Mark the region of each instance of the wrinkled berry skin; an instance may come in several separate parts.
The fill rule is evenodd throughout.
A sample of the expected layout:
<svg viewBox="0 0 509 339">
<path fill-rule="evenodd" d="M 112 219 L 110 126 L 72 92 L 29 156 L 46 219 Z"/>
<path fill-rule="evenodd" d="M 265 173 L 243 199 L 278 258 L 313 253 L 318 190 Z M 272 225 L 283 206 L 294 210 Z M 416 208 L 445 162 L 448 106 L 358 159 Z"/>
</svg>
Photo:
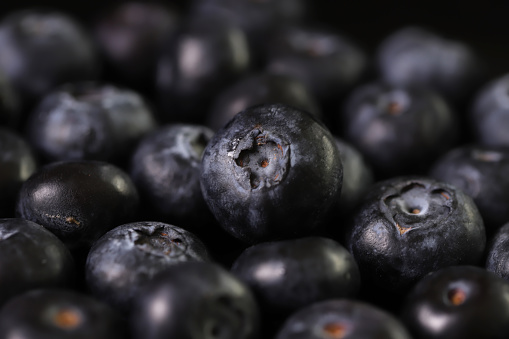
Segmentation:
<svg viewBox="0 0 509 339">
<path fill-rule="evenodd" d="M 358 88 L 350 95 L 338 120 L 342 122 L 337 126 L 343 133 L 344 139 L 358 149 L 372 167 L 379 178 L 387 178 L 399 175 L 425 174 L 429 169 L 430 163 L 446 151 L 457 141 L 458 131 L 455 116 L 443 98 L 434 92 L 421 88 L 407 88 L 375 83 L 371 83 Z"/>
<path fill-rule="evenodd" d="M 204 229 L 209 222 L 214 220 L 203 198 L 200 185 L 201 161 L 204 150 L 214 133 L 209 128 L 200 125 L 180 124 L 172 124 L 160 128 L 145 137 L 140 143 L 132 156 L 130 174 L 140 194 L 141 201 L 145 203 L 143 207 L 155 214 L 160 219 L 180 226 L 187 229 Z"/>
<path fill-rule="evenodd" d="M 15 217 L 15 208 L 17 196 L 22 184 L 37 170 L 37 163 L 31 148 L 22 138 L 13 132 L 0 127 L 0 214 L 0 218 L 11 217 Z"/>
<path fill-rule="evenodd" d="M 483 73 L 483 66 L 477 56 L 471 48 L 462 42 L 447 39 L 420 27 L 406 27 L 392 34 L 380 45 L 377 57 L 378 66 L 381 77 L 385 82 L 402 87 L 422 86 L 434 89 L 449 99 L 456 101 L 462 100 L 471 93 L 482 79 Z"/>
<path fill-rule="evenodd" d="M 237 113 L 255 105 L 280 103 L 295 107 L 309 112 L 321 118 L 321 111 L 313 95 L 301 80 L 291 76 L 265 73 L 261 73 L 244 78 L 225 90 L 216 98 L 212 107 L 207 116 L 207 125 L 211 128 L 216 131 L 226 125 Z"/>
<path fill-rule="evenodd" d="M 75 266 L 71 254 L 65 245 L 54 235 L 42 226 L 27 220 L 15 218 L 0 219 L 0 269 L 2 273 L 0 277 L 0 305 L 3 305 L 6 301 L 15 296 L 35 288 L 58 287 L 68 287 L 73 283 L 75 276 Z"/>
<path fill-rule="evenodd" d="M 17 203 L 17 214 L 21 217 L 38 223 L 45 227 L 55 234 L 71 248 L 80 247 L 88 247 L 96 240 L 105 233 L 116 226 L 129 222 L 136 215 L 139 202 L 138 193 L 129 176 L 117 167 L 108 163 L 92 161 L 71 161 L 53 163 L 42 168 L 32 175 L 22 186 Z"/>
<path fill-rule="evenodd" d="M 406 298 L 401 314 L 402 320 L 415 338 L 436 339 L 440 338 L 455 339 L 468 339 L 487 338 L 500 339 L 509 337 L 509 324 L 507 320 L 509 316 L 509 286 L 506 281 L 492 273 L 478 267 L 470 266 L 456 266 L 445 268 L 426 277 L 417 284 Z"/>
<path fill-rule="evenodd" d="M 402 294 L 417 281 L 427 274 L 447 266 L 458 265 L 480 265 L 486 242 L 485 228 L 481 217 L 472 199 L 454 186 L 423 177 L 397 177 L 377 184 L 371 189 L 354 217 L 347 239 L 347 247 L 353 255 L 360 268 L 362 281 L 369 286 L 395 294 Z"/>
<path fill-rule="evenodd" d="M 27 126 L 29 141 L 33 146 L 47 161 L 76 160 L 85 160 L 118 161 L 128 155 L 142 137 L 156 127 L 156 121 L 151 111 L 140 95 L 130 90 L 122 89 L 112 85 L 102 85 L 91 82 L 66 84 L 47 95 L 30 116 Z"/>
<path fill-rule="evenodd" d="M 486 253 L 486 260 L 485 267 L 487 270 L 496 274 L 507 281 L 509 281 L 509 222 L 500 227 L 491 239 L 487 247 Z"/>
<path fill-rule="evenodd" d="M 333 299 L 314 304 L 300 310 L 287 319 L 283 325 L 275 338 L 278 339 L 321 339 L 344 338 L 383 339 L 411 339 L 411 336 L 399 320 L 389 313 L 369 304 L 353 300 L 339 299 Z"/>
<path fill-rule="evenodd" d="M 342 167 L 340 157 L 331 134 L 315 117 L 308 113 L 288 106 L 275 104 L 255 106 L 238 114 L 221 130 L 215 134 L 205 151 L 202 164 L 201 185 L 205 200 L 221 226 L 229 233 L 247 243 L 254 243 L 270 240 L 301 236 L 314 231 L 329 209 L 339 198 L 342 182 Z"/>
<path fill-rule="evenodd" d="M 185 262 L 171 267 L 148 283 L 138 296 L 131 319 L 133 339 L 164 339 L 168 338 L 191 339 L 207 339 L 211 338 L 232 339 L 256 339 L 259 328 L 259 318 L 258 309 L 254 298 L 250 290 L 230 273 L 216 264 L 199 262 Z"/>
<path fill-rule="evenodd" d="M 56 86 L 69 82 L 95 79 L 99 72 L 98 58 L 93 43 L 82 27 L 72 18 L 62 13 L 45 10 L 26 10 L 13 13 L 2 20 L 0 27 L 0 45 L 3 52 L 0 56 L 0 66 L 5 72 L 16 90 L 22 98 L 31 102 L 38 99 Z"/>
<path fill-rule="evenodd" d="M 476 142 L 486 146 L 490 146 L 495 147 L 499 146 L 504 147 L 509 147 L 509 120 L 509 73 L 492 81 L 483 87 L 477 94 L 474 99 L 473 106 L 470 115 L 470 126 Z"/>
<path fill-rule="evenodd" d="M 285 318 L 293 312 L 312 303 L 333 298 L 351 298 L 355 297 L 360 286 L 360 275 L 358 267 L 350 253 L 342 246 L 334 240 L 321 237 L 308 237 L 304 238 L 257 244 L 247 249 L 237 258 L 230 270 L 251 288 L 255 294 L 264 314 L 271 314 L 267 317 L 267 321 L 274 317 Z"/>
<path fill-rule="evenodd" d="M 139 292 L 140 286 L 149 281 L 158 273 L 175 264 L 184 261 L 204 261 L 208 260 L 207 250 L 201 241 L 193 234 L 175 226 L 158 222 L 136 222 L 119 226 L 110 231 L 96 241 L 89 252 L 86 264 L 86 276 L 87 284 L 94 295 L 113 306 L 125 312 L 129 311 L 132 300 Z"/>
<path fill-rule="evenodd" d="M 127 339 L 128 335 L 122 320 L 119 315 L 106 305 L 86 295 L 71 290 L 55 289 L 40 289 L 31 291 L 11 300 L 0 312 L 0 337 L 6 339 L 87 339 L 91 338 L 100 339 Z"/>
<path fill-rule="evenodd" d="M 507 174 L 509 170 L 509 149 L 505 148 L 485 147 L 477 145 L 468 145 L 452 149 L 435 163 L 430 173 L 431 176 L 439 180 L 453 185 L 467 194 L 473 199 L 483 218 L 487 230 L 490 234 L 509 220 L 509 181 Z"/>
</svg>

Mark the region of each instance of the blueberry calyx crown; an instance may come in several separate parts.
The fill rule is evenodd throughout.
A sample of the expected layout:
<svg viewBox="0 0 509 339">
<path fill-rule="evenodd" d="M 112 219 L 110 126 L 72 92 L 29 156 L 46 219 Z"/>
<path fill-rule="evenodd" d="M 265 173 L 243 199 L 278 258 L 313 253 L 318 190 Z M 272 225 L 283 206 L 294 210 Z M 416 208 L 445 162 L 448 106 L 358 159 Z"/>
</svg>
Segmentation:
<svg viewBox="0 0 509 339">
<path fill-rule="evenodd" d="M 231 160 L 234 176 L 243 188 L 248 190 L 274 186 L 278 184 L 284 179 L 288 166 L 290 158 L 290 147 L 287 142 L 269 132 L 264 130 L 261 125 L 257 125 L 242 138 L 235 138 L 231 144 L 230 150 L 227 153 Z"/>
<path fill-rule="evenodd" d="M 401 236 L 414 229 L 424 227 L 436 225 L 447 218 L 454 208 L 455 199 L 453 194 L 447 190 L 441 187 L 429 186 L 419 182 L 411 182 L 401 187 L 397 187 L 381 198 L 381 208 L 385 215 L 386 219 L 392 223 Z"/>
</svg>

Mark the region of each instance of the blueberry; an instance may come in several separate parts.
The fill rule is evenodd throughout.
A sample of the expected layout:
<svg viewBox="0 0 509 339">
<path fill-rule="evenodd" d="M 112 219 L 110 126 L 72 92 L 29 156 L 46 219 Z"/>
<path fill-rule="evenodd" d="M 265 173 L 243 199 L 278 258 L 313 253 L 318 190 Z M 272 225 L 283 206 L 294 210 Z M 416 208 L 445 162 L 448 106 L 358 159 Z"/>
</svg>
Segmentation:
<svg viewBox="0 0 509 339">
<path fill-rule="evenodd" d="M 109 79 L 116 80 L 129 87 L 144 91 L 150 91 L 155 83 L 155 73 L 157 59 L 160 52 L 167 40 L 179 28 L 181 19 L 180 14 L 174 9 L 157 3 L 131 2 L 116 4 L 100 15 L 94 26 L 95 37 L 106 63 L 104 71 Z"/>
<path fill-rule="evenodd" d="M 214 220 L 203 198 L 200 185 L 201 161 L 204 150 L 214 133 L 209 128 L 200 125 L 180 124 L 172 124 L 160 128 L 145 137 L 138 146 L 132 156 L 130 174 L 139 191 L 141 198 L 152 217 L 180 225 L 185 229 L 203 230 Z"/>
<path fill-rule="evenodd" d="M 244 74 L 248 70 L 250 57 L 246 40 L 244 33 L 237 27 L 228 22 L 215 17 L 204 14 L 189 18 L 178 32 L 169 42 L 158 60 L 156 87 L 161 107 L 161 117 L 162 121 L 201 123 L 210 104 L 216 95 L 224 88 Z"/>
<path fill-rule="evenodd" d="M 336 298 L 351 298 L 355 297 L 360 286 L 360 276 L 358 267 L 350 253 L 342 246 L 334 240 L 321 237 L 307 237 L 303 238 L 257 244 L 245 250 L 233 264 L 231 271 L 252 289 L 259 302 L 265 322 L 284 319 L 295 311 L 318 301 Z"/>
<path fill-rule="evenodd" d="M 458 133 L 456 119 L 453 113 L 441 96 L 432 91 L 416 88 L 405 88 L 377 83 L 371 83 L 358 88 L 349 96 L 339 120 L 344 139 L 349 142 L 361 152 L 380 178 L 386 178 L 399 175 L 416 174 L 425 174 L 428 170 L 430 163 L 443 153 L 457 141 Z"/>
<path fill-rule="evenodd" d="M 383 80 L 397 86 L 421 86 L 433 88 L 446 97 L 455 101 L 464 99 L 475 89 L 482 77 L 482 64 L 473 50 L 466 44 L 459 41 L 448 39 L 420 27 L 405 27 L 386 38 L 379 47 L 377 58 L 379 70 Z"/>
<path fill-rule="evenodd" d="M 70 248 L 89 247 L 92 243 L 109 230 L 117 226 L 132 220 L 136 214 L 139 202 L 137 190 L 128 175 L 117 167 L 108 163 L 91 161 L 70 161 L 49 164 L 35 172 L 22 186 L 20 192 L 17 203 L 17 214 L 21 217 L 38 223 L 50 230 L 66 243 Z"/>
<path fill-rule="evenodd" d="M 214 130 L 218 130 L 221 128 L 239 112 L 244 110 L 249 107 L 261 104 L 274 104 L 279 103 L 289 105 L 309 112 L 321 118 L 322 114 L 314 97 L 302 81 L 287 75 L 282 75 L 272 74 L 264 72 L 248 76 L 232 85 L 217 96 L 207 116 L 207 125 Z"/>
<path fill-rule="evenodd" d="M 110 231 L 96 241 L 89 252 L 86 264 L 86 277 L 87 283 L 92 293 L 102 300 L 125 312 L 130 310 L 132 300 L 140 291 L 140 286 L 149 281 L 158 273 L 177 263 L 190 260 L 197 261 L 204 261 L 208 260 L 207 250 L 201 241 L 193 234 L 175 226 L 158 222 L 137 222 L 119 226 Z"/>
<path fill-rule="evenodd" d="M 474 98 L 473 106 L 470 115 L 470 126 L 474 135 L 475 141 L 483 145 L 495 147 L 499 146 L 504 147 L 509 146 L 509 135 L 507 131 L 509 128 L 509 75 L 506 74 L 492 81 L 486 85 L 478 92 Z"/>
<path fill-rule="evenodd" d="M 224 128 L 215 134 L 205 150 L 202 164 L 201 185 L 205 200 L 215 217 L 226 231 L 249 244 L 270 240 L 301 236 L 313 232 L 319 225 L 321 220 L 339 198 L 342 181 L 342 167 L 340 157 L 331 134 L 316 118 L 306 112 L 284 105 L 275 104 L 255 106 L 237 114 Z"/>
<path fill-rule="evenodd" d="M 128 156 L 141 138 L 156 127 L 156 122 L 151 111 L 140 95 L 130 90 L 122 89 L 112 85 L 104 85 L 86 82 L 65 85 L 47 95 L 30 116 L 27 127 L 29 140 L 34 147 L 47 161 L 70 160 L 91 160 L 114 161 L 119 162 Z"/>
<path fill-rule="evenodd" d="M 362 281 L 366 288 L 396 295 L 403 295 L 410 287 L 427 274 L 444 267 L 456 265 L 480 265 L 485 246 L 486 238 L 484 225 L 477 208 L 471 198 L 453 186 L 424 177 L 397 177 L 376 184 L 366 196 L 354 218 L 347 239 L 347 247 L 353 255 L 359 266 Z"/>
<path fill-rule="evenodd" d="M 494 273 L 506 280 L 509 281 L 509 222 L 500 227 L 497 231 L 493 236 L 490 241 L 487 247 L 486 254 L 487 252 L 486 259 L 485 268 L 489 271 Z"/>
<path fill-rule="evenodd" d="M 12 300 L 0 310 L 0 337 L 7 339 L 64 339 L 68 338 L 77 339 L 124 339 L 128 338 L 124 325 L 119 315 L 112 310 L 106 305 L 88 296 L 74 291 L 58 289 L 41 289 L 28 292 Z"/>
<path fill-rule="evenodd" d="M 0 269 L 2 273 L 0 277 L 0 305 L 3 305 L 6 301 L 15 296 L 35 288 L 58 287 L 67 287 L 73 283 L 75 276 L 75 268 L 72 256 L 64 244 L 55 236 L 43 227 L 33 222 L 17 218 L 5 218 L 0 220 Z"/>
<path fill-rule="evenodd" d="M 373 306 L 359 301 L 343 299 L 333 299 L 325 301 L 319 302 L 302 309 L 294 314 L 284 323 L 275 339 L 340 339 L 345 338 L 382 339 L 410 339 L 411 336 L 399 320 L 389 313 Z"/>
<path fill-rule="evenodd" d="M 37 163 L 31 148 L 25 140 L 15 133 L 0 127 L 0 214 L 0 218 L 10 217 L 14 217 L 15 213 L 15 207 L 17 196 L 22 184 L 37 170 Z"/>
<path fill-rule="evenodd" d="M 509 324 L 507 320 L 509 313 L 509 284 L 494 274 L 478 267 L 468 266 L 456 266 L 445 268 L 426 277 L 418 283 L 407 297 L 401 313 L 403 321 L 416 339 L 421 338 L 431 339 L 438 338 L 446 338 L 450 339 L 505 338 L 509 337 Z"/>
<path fill-rule="evenodd" d="M 0 44 L 2 51 L 0 58 L 0 66 L 5 72 L 26 105 L 26 101 L 33 103 L 56 86 L 68 82 L 86 80 L 91 80 L 97 78 L 99 66 L 95 47 L 87 33 L 74 18 L 54 10 L 33 10 L 16 11 L 3 19 L 0 24 Z"/>
<path fill-rule="evenodd" d="M 257 306 L 251 291 L 230 273 L 216 264 L 199 262 L 185 262 L 171 267 L 153 279 L 138 296 L 133 312 L 132 319 L 133 339 L 157 339 L 161 338 L 202 339 L 256 339 L 259 328 L 259 316 Z"/>
</svg>

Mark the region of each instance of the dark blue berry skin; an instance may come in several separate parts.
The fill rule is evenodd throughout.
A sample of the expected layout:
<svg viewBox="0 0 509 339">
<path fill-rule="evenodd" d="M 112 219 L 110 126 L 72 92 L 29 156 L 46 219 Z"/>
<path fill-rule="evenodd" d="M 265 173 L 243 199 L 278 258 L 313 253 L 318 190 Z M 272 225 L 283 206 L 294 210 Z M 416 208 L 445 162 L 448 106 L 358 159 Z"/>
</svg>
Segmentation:
<svg viewBox="0 0 509 339">
<path fill-rule="evenodd" d="M 339 119 L 340 123 L 338 127 L 342 132 L 344 139 L 358 149 L 373 168 L 378 178 L 387 178 L 399 175 L 426 174 L 431 162 L 446 151 L 457 141 L 458 133 L 456 120 L 453 113 L 442 97 L 434 92 L 424 89 L 399 87 L 377 83 L 371 83 L 356 89 L 350 96 Z"/>
<path fill-rule="evenodd" d="M 104 69 L 105 77 L 111 81 L 120 83 L 145 93 L 153 91 L 158 57 L 164 45 L 170 37 L 179 27 L 181 19 L 179 13 L 174 9 L 161 4 L 130 1 L 123 3 L 115 3 L 98 17 L 94 25 L 94 35 L 105 64 Z"/>
<path fill-rule="evenodd" d="M 399 320 L 389 313 L 369 304 L 357 301 L 345 299 L 333 299 L 313 304 L 300 310 L 287 319 L 276 336 L 276 339 L 339 339 L 346 338 L 381 339 L 411 339 L 410 335 L 406 329 Z"/>
<path fill-rule="evenodd" d="M 0 126 L 5 127 L 12 129 L 15 129 L 19 127 L 21 121 L 21 117 L 20 104 L 18 96 L 9 80 L 6 76 L 5 72 L 0 67 Z"/>
<path fill-rule="evenodd" d="M 131 221 L 136 215 L 139 203 L 139 198 L 136 188 L 127 174 L 116 166 L 104 162 L 88 161 L 71 161 L 53 163 L 42 168 L 32 175 L 22 186 L 17 203 L 17 216 L 39 223 L 55 234 L 71 248 L 88 247 L 101 236 L 114 227 Z"/>
<path fill-rule="evenodd" d="M 431 170 L 430 175 L 436 179 L 453 185 L 467 194 L 473 199 L 482 216 L 489 235 L 509 220 L 509 180 L 506 175 L 509 170 L 509 149 L 490 147 L 475 145 L 466 145 L 451 150 L 436 162 Z"/>
<path fill-rule="evenodd" d="M 483 77 L 482 64 L 472 49 L 467 45 L 461 42 L 444 38 L 432 32 L 420 27 L 406 27 L 392 34 L 380 45 L 377 57 L 378 66 L 381 77 L 385 82 L 398 86 L 408 87 L 421 86 L 432 88 L 451 100 L 457 102 L 467 97 L 476 87 Z"/>
<path fill-rule="evenodd" d="M 445 268 L 422 279 L 412 290 L 406 299 L 401 314 L 402 320 L 415 338 L 431 339 L 440 338 L 448 339 L 507 338 L 509 334 L 509 324 L 507 320 L 509 316 L 509 286 L 506 281 L 492 273 L 478 267 L 470 266 L 456 266 Z"/>
<path fill-rule="evenodd" d="M 68 287 L 74 282 L 75 274 L 75 268 L 72 256 L 68 249 L 57 237 L 40 225 L 20 218 L 5 218 L 0 220 L 0 269 L 1 273 L 0 280 L 0 305 L 15 296 L 35 288 L 58 287 Z"/>
<path fill-rule="evenodd" d="M 31 148 L 26 141 L 12 131 L 0 127 L 0 214 L 0 218 L 11 217 L 15 217 L 15 208 L 17 196 L 23 182 L 27 180 L 37 169 L 37 163 Z"/>
<path fill-rule="evenodd" d="M 280 103 L 295 107 L 309 112 L 321 118 L 321 111 L 313 95 L 303 82 L 292 76 L 266 73 L 259 73 L 247 77 L 237 82 L 225 90 L 217 96 L 207 117 L 207 125 L 211 128 L 216 131 L 226 125 L 237 113 L 255 105 Z"/>
<path fill-rule="evenodd" d="M 475 142 L 486 146 L 497 147 L 509 147 L 509 133 L 506 132 L 509 130 L 509 75 L 506 74 L 492 81 L 486 85 L 478 92 L 474 99 L 473 106 L 470 115 L 470 127 L 472 131 Z"/>
<path fill-rule="evenodd" d="M 111 85 L 101 85 L 97 83 L 86 82 L 65 85 L 47 95 L 30 116 L 27 127 L 29 140 L 35 149 L 48 161 L 75 160 L 95 160 L 119 162 L 129 155 L 142 137 L 156 127 L 156 121 L 151 111 L 140 95 L 130 90 L 121 89 Z"/>
<path fill-rule="evenodd" d="M 140 194 L 144 207 L 151 216 L 175 224 L 187 229 L 200 230 L 208 227 L 210 223 L 214 223 L 214 219 L 203 198 L 200 185 L 201 161 L 204 150 L 208 143 L 212 139 L 214 132 L 205 126 L 185 124 L 172 124 L 160 128 L 149 134 L 140 142 L 132 156 L 130 174 Z"/>
<path fill-rule="evenodd" d="M 360 268 L 362 281 L 367 288 L 390 293 L 394 295 L 403 295 L 411 286 L 428 273 L 444 267 L 456 265 L 479 265 L 481 261 L 486 242 L 485 228 L 477 208 L 471 198 L 453 186 L 424 177 L 398 177 L 378 183 L 372 187 L 355 215 L 346 239 L 347 247 L 353 255 Z"/>
<path fill-rule="evenodd" d="M 274 318 L 283 319 L 295 311 L 318 301 L 336 298 L 355 298 L 360 286 L 360 275 L 358 267 L 352 256 L 343 246 L 331 239 L 320 237 L 308 237 L 303 238 L 258 244 L 248 248 L 237 258 L 230 270 L 253 290 L 267 321 L 273 320 Z"/>
<path fill-rule="evenodd" d="M 226 231 L 244 242 L 251 243 L 302 236 L 314 232 L 331 207 L 338 201 L 341 190 L 342 178 L 342 167 L 340 157 L 331 134 L 318 120 L 309 113 L 284 105 L 260 105 L 248 109 L 238 114 L 221 130 L 217 132 L 205 150 L 202 164 L 201 185 L 205 200 L 217 220 Z"/>
<path fill-rule="evenodd" d="M 64 83 L 85 80 L 92 80 L 96 78 L 99 72 L 98 60 L 96 50 L 90 38 L 82 27 L 72 18 L 65 14 L 49 10 L 24 10 L 13 13 L 4 18 L 0 24 L 0 45 L 3 52 L 0 56 L 0 66 L 6 73 L 8 78 L 25 103 L 36 101 L 55 87 Z"/>
<path fill-rule="evenodd" d="M 185 261 L 205 261 L 209 260 L 207 250 L 202 242 L 193 234 L 181 228 L 166 223 L 148 222 L 137 222 L 119 226 L 110 231 L 96 241 L 89 252 L 85 268 L 87 284 L 94 295 L 118 309 L 128 313 L 133 298 L 138 295 L 141 286 L 152 279 L 156 274 L 177 263 Z"/>
<path fill-rule="evenodd" d="M 486 252 L 486 260 L 485 267 L 487 270 L 496 274 L 507 281 L 509 281 L 509 222 L 500 227 L 497 231 L 493 236 L 488 244 Z"/>
<path fill-rule="evenodd" d="M 259 313 L 254 297 L 247 287 L 227 271 L 215 264 L 199 262 L 185 262 L 171 267 L 153 279 L 138 296 L 132 315 L 132 339 L 164 339 L 168 338 L 191 339 L 255 339 L 259 330 Z"/>
<path fill-rule="evenodd" d="M 38 289 L 26 293 L 12 300 L 0 310 L 0 337 L 6 339 L 88 339 L 92 338 L 99 339 L 127 339 L 128 335 L 124 323 L 118 314 L 106 305 L 86 295 L 69 290 L 59 289 Z"/>
<path fill-rule="evenodd" d="M 250 57 L 245 36 L 240 29 L 229 22 L 213 16 L 203 14 L 198 16 L 189 18 L 167 44 L 158 61 L 156 90 L 159 100 L 161 114 L 160 119 L 165 122 L 179 122 L 202 123 L 210 105 L 217 94 L 227 86 L 241 77 L 249 67 Z"/>
</svg>

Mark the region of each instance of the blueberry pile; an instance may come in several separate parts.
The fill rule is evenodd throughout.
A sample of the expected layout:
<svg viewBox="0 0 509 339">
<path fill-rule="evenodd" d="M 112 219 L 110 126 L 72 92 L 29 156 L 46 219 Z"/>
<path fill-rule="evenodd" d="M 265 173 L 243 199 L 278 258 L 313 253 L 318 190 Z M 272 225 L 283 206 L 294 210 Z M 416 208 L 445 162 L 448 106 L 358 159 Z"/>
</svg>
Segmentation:
<svg viewBox="0 0 509 339">
<path fill-rule="evenodd" d="M 466 40 L 418 24 L 404 24 L 367 43 L 341 30 L 341 23 L 326 21 L 322 2 L 299 0 L 195 0 L 169 2 L 103 2 L 84 14 L 64 6 L 0 8 L 0 339 L 90 338 L 103 339 L 306 339 L 509 338 L 509 154 L 509 77 Z"/>
</svg>

